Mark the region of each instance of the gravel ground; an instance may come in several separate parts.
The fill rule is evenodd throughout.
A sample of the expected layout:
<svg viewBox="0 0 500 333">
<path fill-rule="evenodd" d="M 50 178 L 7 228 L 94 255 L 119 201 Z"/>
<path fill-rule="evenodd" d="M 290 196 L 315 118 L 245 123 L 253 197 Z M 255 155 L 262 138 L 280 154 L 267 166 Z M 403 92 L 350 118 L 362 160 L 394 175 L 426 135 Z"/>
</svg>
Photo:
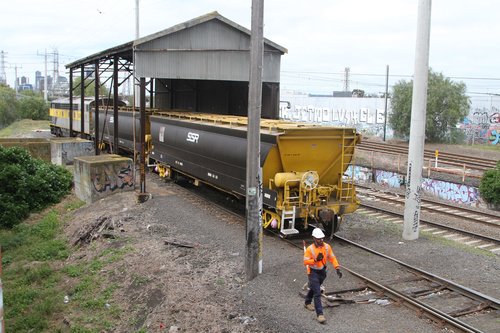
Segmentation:
<svg viewBox="0 0 500 333">
<path fill-rule="evenodd" d="M 349 332 L 442 332 L 439 328 L 427 320 L 421 319 L 411 310 L 393 305 L 383 306 L 375 304 L 343 304 L 338 307 L 325 309 L 326 325 L 317 324 L 314 314 L 304 309 L 300 291 L 307 280 L 302 261 L 302 251 L 291 247 L 279 239 L 265 236 L 263 242 L 263 273 L 249 283 L 245 282 L 245 225 L 236 218 L 194 198 L 170 183 L 162 183 L 154 175 L 148 176 L 148 190 L 153 197 L 144 204 L 135 204 L 135 194 L 130 192 L 117 194 L 78 210 L 72 223 L 65 229 L 69 237 L 76 237 L 79 227 L 106 216 L 122 226 L 118 241 L 96 239 L 91 246 L 83 246 L 70 260 L 86 260 L 111 246 L 120 246 L 120 238 L 127 239 L 122 244 L 134 249 L 123 262 L 116 263 L 102 278 L 121 282 L 113 301 L 121 305 L 130 318 L 115 328 L 114 332 L 130 332 L 143 328 L 150 332 Z M 454 281 L 498 298 L 499 260 L 483 251 L 475 251 L 423 235 L 417 241 L 401 243 L 401 231 L 395 225 L 352 213 L 341 227 L 340 235 Z M 371 265 L 361 253 L 334 243 L 333 248 L 341 264 L 351 269 L 384 275 L 384 268 Z M 346 273 L 341 280 L 331 273 L 324 284 L 327 290 L 349 289 L 361 285 L 358 279 Z M 194 249 L 165 244 L 165 240 L 171 243 L 192 244 Z M 144 282 L 139 285 L 135 282 L 139 277 Z"/>
</svg>

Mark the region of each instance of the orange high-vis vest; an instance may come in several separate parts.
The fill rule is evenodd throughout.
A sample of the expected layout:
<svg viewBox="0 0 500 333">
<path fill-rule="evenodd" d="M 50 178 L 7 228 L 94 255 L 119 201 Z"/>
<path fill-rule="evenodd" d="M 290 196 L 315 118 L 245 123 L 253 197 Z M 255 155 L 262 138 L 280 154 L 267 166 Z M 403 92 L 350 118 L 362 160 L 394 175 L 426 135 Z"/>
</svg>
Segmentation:
<svg viewBox="0 0 500 333">
<path fill-rule="evenodd" d="M 324 242 L 322 247 L 318 247 L 313 243 L 305 250 L 304 255 L 304 263 L 307 267 L 307 274 L 310 274 L 311 269 L 319 270 L 323 269 L 326 265 L 327 259 L 332 264 L 335 269 L 339 268 L 339 264 L 334 254 L 330 245 Z M 320 253 L 323 253 L 323 260 L 317 262 L 316 259 Z"/>
</svg>

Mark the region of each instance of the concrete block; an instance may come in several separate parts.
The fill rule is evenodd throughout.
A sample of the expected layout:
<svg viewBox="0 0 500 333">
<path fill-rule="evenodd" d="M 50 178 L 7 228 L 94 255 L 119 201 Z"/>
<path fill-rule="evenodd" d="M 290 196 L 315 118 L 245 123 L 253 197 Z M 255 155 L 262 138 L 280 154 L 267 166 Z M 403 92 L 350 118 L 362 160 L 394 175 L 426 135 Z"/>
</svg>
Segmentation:
<svg viewBox="0 0 500 333">
<path fill-rule="evenodd" d="M 69 165 L 73 164 L 75 157 L 82 156 L 91 156 L 95 155 L 94 143 L 92 141 L 79 138 L 54 138 L 50 140 L 51 148 L 51 156 L 53 164 L 62 165 Z"/>
<path fill-rule="evenodd" d="M 133 169 L 133 163 L 132 159 L 112 154 L 110 155 L 86 156 L 74 157 L 74 175 L 75 193 L 80 199 L 88 203 L 94 202 L 106 196 L 124 191 L 133 190 L 134 186 Z"/>
</svg>

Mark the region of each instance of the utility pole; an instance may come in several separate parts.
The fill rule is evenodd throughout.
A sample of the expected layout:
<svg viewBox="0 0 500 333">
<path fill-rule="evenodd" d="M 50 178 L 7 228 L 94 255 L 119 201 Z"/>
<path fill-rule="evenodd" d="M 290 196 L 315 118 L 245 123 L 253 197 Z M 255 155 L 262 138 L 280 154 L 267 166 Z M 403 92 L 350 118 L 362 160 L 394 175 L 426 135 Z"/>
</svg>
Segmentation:
<svg viewBox="0 0 500 333">
<path fill-rule="evenodd" d="M 139 0 L 135 0 L 136 7 L 135 16 L 135 38 L 138 39 L 139 39 Z"/>
<path fill-rule="evenodd" d="M 7 84 L 6 78 L 5 63 L 5 55 L 6 53 L 2 50 L 0 53 L 0 84 Z"/>
<path fill-rule="evenodd" d="M 15 65 L 14 67 L 15 71 L 15 77 L 14 88 L 17 95 L 18 92 L 18 80 L 17 69 L 19 68 L 23 68 L 20 66 Z"/>
<path fill-rule="evenodd" d="M 57 49 L 53 49 L 53 54 L 52 52 L 53 60 L 53 74 L 52 91 L 52 95 L 54 96 L 58 94 L 59 86 L 59 66 L 58 55 L 58 51 Z"/>
<path fill-rule="evenodd" d="M 350 69 L 349 67 L 345 67 L 344 87 L 344 91 L 350 91 Z"/>
<path fill-rule="evenodd" d="M 388 95 L 388 91 L 389 71 L 389 65 L 387 65 L 386 68 L 386 85 L 385 90 L 384 109 L 384 122 L 383 139 L 384 143 L 386 140 L 386 135 L 387 119 L 388 115 L 387 113 Z"/>
<path fill-rule="evenodd" d="M 404 217 L 404 225 L 402 237 L 406 240 L 414 240 L 418 238 L 419 229 L 421 194 L 422 174 L 425 137 L 426 112 L 427 96 L 428 72 L 430 34 L 431 12 L 431 0 L 418 0 L 418 7 L 417 32 L 415 58 L 415 70 L 413 87 L 411 121 L 407 176 Z"/>
<path fill-rule="evenodd" d="M 262 98 L 262 81 L 263 51 L 264 47 L 263 40 L 263 14 L 264 0 L 252 0 L 251 24 L 250 62 L 249 85 L 248 112 L 247 139 L 246 184 L 246 261 L 245 268 L 247 281 L 250 281 L 262 272 L 262 178 L 260 166 L 260 122 Z"/>
<path fill-rule="evenodd" d="M 44 62 L 45 66 L 44 71 L 45 71 L 44 76 L 45 74 L 44 83 L 44 100 L 47 101 L 48 101 L 48 85 L 47 68 L 47 52 L 45 48 Z"/>
</svg>

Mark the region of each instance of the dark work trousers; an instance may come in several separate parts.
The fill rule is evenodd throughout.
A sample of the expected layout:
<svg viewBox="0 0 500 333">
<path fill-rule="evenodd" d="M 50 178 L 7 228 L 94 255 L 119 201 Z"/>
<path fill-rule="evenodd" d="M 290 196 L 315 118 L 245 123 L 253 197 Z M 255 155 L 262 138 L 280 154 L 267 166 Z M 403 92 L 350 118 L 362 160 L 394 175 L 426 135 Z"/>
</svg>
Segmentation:
<svg viewBox="0 0 500 333">
<path fill-rule="evenodd" d="M 316 270 L 312 269 L 308 276 L 309 286 L 309 290 L 305 300 L 305 304 L 310 304 L 314 297 L 314 303 L 316 314 L 319 315 L 323 314 L 323 310 L 321 300 L 321 290 L 320 288 L 323 282 L 326 278 L 326 269 L 320 270 Z"/>
</svg>

